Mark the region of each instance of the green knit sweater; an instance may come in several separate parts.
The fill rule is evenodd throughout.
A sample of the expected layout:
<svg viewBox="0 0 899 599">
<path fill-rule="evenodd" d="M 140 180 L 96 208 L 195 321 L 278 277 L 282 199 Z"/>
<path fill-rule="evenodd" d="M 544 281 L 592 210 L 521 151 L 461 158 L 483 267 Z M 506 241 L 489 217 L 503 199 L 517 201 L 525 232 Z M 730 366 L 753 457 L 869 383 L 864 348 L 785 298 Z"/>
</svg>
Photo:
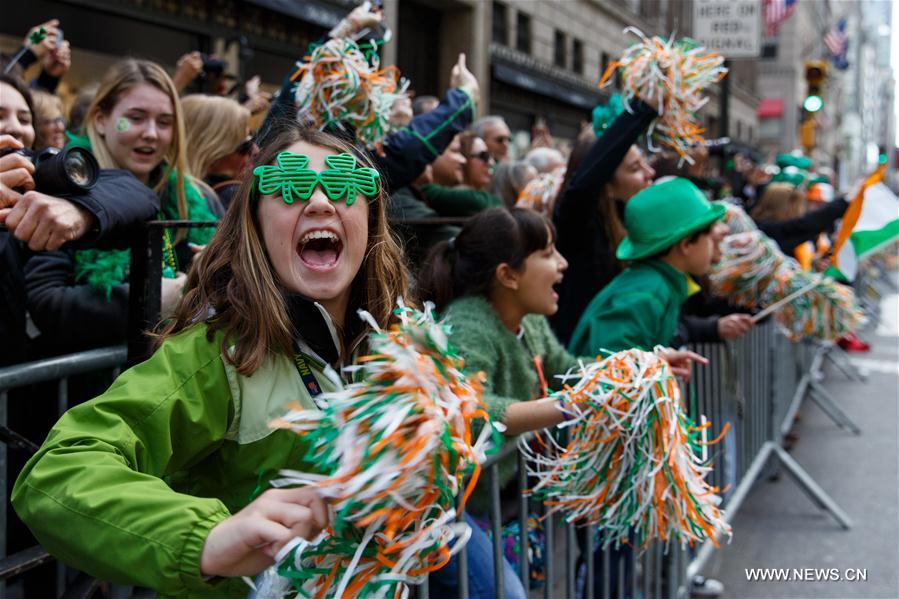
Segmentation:
<svg viewBox="0 0 899 599">
<path fill-rule="evenodd" d="M 520 338 L 503 325 L 491 304 L 482 296 L 467 296 L 453 301 L 446 309 L 444 314 L 451 327 L 450 341 L 465 361 L 465 369 L 469 372 L 485 372 L 484 399 L 493 420 L 503 421 L 506 409 L 510 404 L 542 397 L 543 395 L 534 360 L 539 355 L 547 384 L 556 391 L 562 386 L 556 377 L 577 365 L 577 360 L 562 347 L 551 330 L 545 317 L 537 315 L 528 315 L 522 321 Z M 487 511 L 488 504 L 486 477 L 472 495 L 470 506 L 473 512 Z M 510 455 L 499 463 L 500 486 L 507 484 L 515 474 L 516 458 Z M 507 442 L 516 442 L 516 437 L 507 437 Z"/>
</svg>

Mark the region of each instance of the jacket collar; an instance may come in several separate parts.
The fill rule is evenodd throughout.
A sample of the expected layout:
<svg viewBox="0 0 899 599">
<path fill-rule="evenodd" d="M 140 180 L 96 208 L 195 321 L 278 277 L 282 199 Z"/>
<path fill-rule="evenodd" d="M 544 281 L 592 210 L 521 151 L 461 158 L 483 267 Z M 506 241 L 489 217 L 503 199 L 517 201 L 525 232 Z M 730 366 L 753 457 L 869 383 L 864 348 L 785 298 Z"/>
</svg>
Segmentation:
<svg viewBox="0 0 899 599">
<path fill-rule="evenodd" d="M 297 294 L 287 293 L 284 297 L 289 319 L 293 326 L 295 338 L 302 351 L 311 351 L 316 357 L 329 364 L 337 365 L 342 354 L 343 341 L 330 315 L 322 304 L 304 296 Z M 365 322 L 348 314 L 345 333 L 343 339 L 354 340 L 359 338 L 366 328 Z"/>
<path fill-rule="evenodd" d="M 669 286 L 677 295 L 679 300 L 682 302 L 686 300 L 688 296 L 688 290 L 687 275 L 676 269 L 665 261 L 657 259 L 642 261 L 637 264 L 643 264 L 659 272 L 667 282 Z"/>
</svg>

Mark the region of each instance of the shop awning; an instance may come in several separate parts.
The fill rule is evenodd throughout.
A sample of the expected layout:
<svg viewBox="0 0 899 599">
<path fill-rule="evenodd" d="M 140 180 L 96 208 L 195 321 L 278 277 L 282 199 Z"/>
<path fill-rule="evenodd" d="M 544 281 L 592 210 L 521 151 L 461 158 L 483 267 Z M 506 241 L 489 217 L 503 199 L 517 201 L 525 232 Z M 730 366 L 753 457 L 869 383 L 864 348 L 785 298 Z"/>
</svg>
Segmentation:
<svg viewBox="0 0 899 599">
<path fill-rule="evenodd" d="M 761 100 L 761 101 L 757 108 L 757 118 L 778 118 L 783 116 L 784 108 L 784 100 L 781 98 L 767 98 Z"/>
</svg>

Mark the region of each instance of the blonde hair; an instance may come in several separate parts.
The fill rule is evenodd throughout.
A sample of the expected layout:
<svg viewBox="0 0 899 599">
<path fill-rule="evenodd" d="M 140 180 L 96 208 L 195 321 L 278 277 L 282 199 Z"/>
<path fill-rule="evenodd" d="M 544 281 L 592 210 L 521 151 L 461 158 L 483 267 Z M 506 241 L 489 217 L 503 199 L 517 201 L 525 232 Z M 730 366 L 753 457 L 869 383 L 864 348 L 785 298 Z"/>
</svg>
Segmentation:
<svg viewBox="0 0 899 599">
<path fill-rule="evenodd" d="M 751 212 L 751 217 L 757 221 L 783 221 L 799 217 L 805 212 L 806 196 L 803 190 L 788 183 L 778 183 L 769 183 L 758 203 Z"/>
<path fill-rule="evenodd" d="M 192 175 L 203 180 L 208 175 L 211 167 L 216 161 L 234 152 L 247 135 L 251 112 L 232 99 L 224 97 L 194 94 L 181 99 L 185 119 L 186 133 L 186 143 L 188 167 Z"/>
<path fill-rule="evenodd" d="M 289 316 L 278 277 L 267 255 L 259 220 L 253 174 L 246 173 L 226 214 L 205 250 L 195 258 L 174 316 L 159 336 L 159 342 L 196 324 L 198 315 L 216 314 L 208 322 L 207 338 L 211 341 L 216 331 L 223 330 L 222 355 L 242 374 L 249 375 L 256 371 L 270 352 L 290 354 L 294 328 Z M 408 290 L 408 278 L 402 251 L 395 241 L 386 218 L 386 193 L 382 186 L 377 197 L 369 202 L 368 235 L 365 257 L 352 283 L 349 303 L 346 313 L 349 318 L 359 307 L 367 310 L 382 328 L 392 321 L 397 298 L 403 298 L 407 305 L 413 305 Z M 354 153 L 363 166 L 374 168 L 368 157 L 359 154 L 345 142 L 334 136 L 314 129 L 305 129 L 295 122 L 285 122 L 280 133 L 261 150 L 254 166 L 273 163 L 279 152 L 300 141 L 342 153 Z M 349 351 L 359 339 L 346 339 L 346 331 L 342 329 L 342 360 L 348 361 Z"/>
<path fill-rule="evenodd" d="M 32 145 L 35 148 L 43 148 L 47 147 L 47 140 L 44 139 L 40 132 L 41 121 L 49 119 L 51 114 L 56 113 L 57 116 L 65 118 L 65 116 L 61 99 L 57 96 L 41 90 L 31 90 L 34 112 L 33 117 L 34 123 L 35 139 Z"/>
<path fill-rule="evenodd" d="M 176 175 L 176 196 L 179 219 L 188 219 L 188 209 L 184 188 L 186 179 L 194 184 L 187 165 L 184 123 L 180 101 L 173 83 L 163 68 L 154 62 L 137 59 L 126 59 L 112 65 L 105 75 L 88 110 L 85 122 L 85 128 L 91 143 L 92 151 L 102 169 L 119 168 L 108 147 L 104 138 L 97 129 L 97 119 L 100 114 L 109 115 L 124 93 L 137 85 L 145 83 L 157 88 L 168 96 L 172 104 L 174 120 L 172 141 L 168 151 L 163 160 L 170 168 L 174 168 Z M 152 188 L 158 195 L 167 183 L 167 177 L 162 177 Z"/>
</svg>

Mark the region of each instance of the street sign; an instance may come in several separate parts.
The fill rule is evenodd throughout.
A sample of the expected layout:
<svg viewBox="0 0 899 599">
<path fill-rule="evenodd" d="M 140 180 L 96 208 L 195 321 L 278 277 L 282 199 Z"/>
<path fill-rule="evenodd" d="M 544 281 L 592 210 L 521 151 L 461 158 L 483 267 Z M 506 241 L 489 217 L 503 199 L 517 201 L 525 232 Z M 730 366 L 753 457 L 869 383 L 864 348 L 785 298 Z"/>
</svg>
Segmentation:
<svg viewBox="0 0 899 599">
<path fill-rule="evenodd" d="M 710 50 L 717 51 L 726 58 L 752 58 L 760 56 L 761 46 L 761 0 L 693 0 L 693 37 Z"/>
</svg>

